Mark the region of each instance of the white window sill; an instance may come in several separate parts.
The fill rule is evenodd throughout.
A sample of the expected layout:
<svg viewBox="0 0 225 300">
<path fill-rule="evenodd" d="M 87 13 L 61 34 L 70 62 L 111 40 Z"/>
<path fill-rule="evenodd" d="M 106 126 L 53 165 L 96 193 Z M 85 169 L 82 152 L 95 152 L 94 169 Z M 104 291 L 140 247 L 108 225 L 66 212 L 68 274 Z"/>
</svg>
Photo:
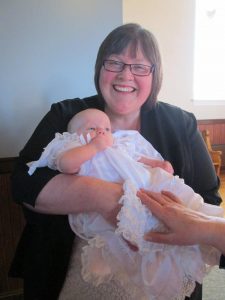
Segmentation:
<svg viewBox="0 0 225 300">
<path fill-rule="evenodd" d="M 191 99 L 191 101 L 192 101 L 194 105 L 199 106 L 225 106 L 225 100 L 204 100 Z"/>
</svg>

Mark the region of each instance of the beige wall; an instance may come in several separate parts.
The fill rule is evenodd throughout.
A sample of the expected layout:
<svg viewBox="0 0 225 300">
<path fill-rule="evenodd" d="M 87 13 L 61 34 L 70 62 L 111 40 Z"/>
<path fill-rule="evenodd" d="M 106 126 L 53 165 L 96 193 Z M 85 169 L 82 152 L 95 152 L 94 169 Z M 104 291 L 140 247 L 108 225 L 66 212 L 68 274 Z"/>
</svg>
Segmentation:
<svg viewBox="0 0 225 300">
<path fill-rule="evenodd" d="M 225 105 L 198 105 L 192 101 L 193 73 L 193 60 L 194 38 L 194 0 L 123 0 L 123 23 L 132 22 L 137 22 L 154 33 L 159 43 L 163 61 L 164 76 L 162 89 L 159 96 L 160 100 L 179 106 L 194 113 L 198 119 L 214 119 L 225 118 Z"/>
</svg>

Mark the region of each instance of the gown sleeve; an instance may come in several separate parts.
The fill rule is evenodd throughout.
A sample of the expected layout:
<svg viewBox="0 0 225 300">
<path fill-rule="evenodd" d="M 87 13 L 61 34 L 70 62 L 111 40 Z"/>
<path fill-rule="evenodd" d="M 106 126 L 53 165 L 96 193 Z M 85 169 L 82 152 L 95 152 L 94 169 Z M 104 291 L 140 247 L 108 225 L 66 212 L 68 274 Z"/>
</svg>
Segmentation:
<svg viewBox="0 0 225 300">
<path fill-rule="evenodd" d="M 68 150 L 76 147 L 81 146 L 80 140 L 79 136 L 75 133 L 72 134 L 68 132 L 64 132 L 63 134 L 57 133 L 55 134 L 55 138 L 45 147 L 39 159 L 35 161 L 31 162 L 27 164 L 29 167 L 28 173 L 29 175 L 33 175 L 33 174 L 37 168 L 44 167 L 48 167 L 53 170 L 58 170 L 57 162 L 57 158 L 58 158 L 60 154 Z"/>
</svg>

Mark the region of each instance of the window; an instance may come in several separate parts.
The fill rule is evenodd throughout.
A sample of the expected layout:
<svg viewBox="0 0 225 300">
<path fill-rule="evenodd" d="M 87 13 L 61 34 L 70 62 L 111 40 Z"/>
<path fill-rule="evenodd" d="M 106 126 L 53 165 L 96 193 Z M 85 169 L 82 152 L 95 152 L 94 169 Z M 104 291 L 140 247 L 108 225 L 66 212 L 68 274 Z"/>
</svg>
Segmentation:
<svg viewBox="0 0 225 300">
<path fill-rule="evenodd" d="M 194 62 L 194 101 L 198 100 L 205 101 L 225 101 L 225 0 L 196 0 L 195 23 L 195 39 Z"/>
</svg>

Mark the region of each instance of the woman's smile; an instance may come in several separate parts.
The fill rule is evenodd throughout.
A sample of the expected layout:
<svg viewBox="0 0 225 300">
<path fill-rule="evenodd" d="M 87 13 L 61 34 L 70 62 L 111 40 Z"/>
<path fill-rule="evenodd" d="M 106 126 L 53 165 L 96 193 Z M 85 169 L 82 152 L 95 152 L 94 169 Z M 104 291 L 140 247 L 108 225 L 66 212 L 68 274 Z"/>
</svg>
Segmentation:
<svg viewBox="0 0 225 300">
<path fill-rule="evenodd" d="M 131 93 L 135 91 L 136 89 L 133 87 L 124 85 L 120 85 L 114 84 L 116 85 L 113 85 L 114 90 L 118 92 L 127 93 Z"/>
</svg>

